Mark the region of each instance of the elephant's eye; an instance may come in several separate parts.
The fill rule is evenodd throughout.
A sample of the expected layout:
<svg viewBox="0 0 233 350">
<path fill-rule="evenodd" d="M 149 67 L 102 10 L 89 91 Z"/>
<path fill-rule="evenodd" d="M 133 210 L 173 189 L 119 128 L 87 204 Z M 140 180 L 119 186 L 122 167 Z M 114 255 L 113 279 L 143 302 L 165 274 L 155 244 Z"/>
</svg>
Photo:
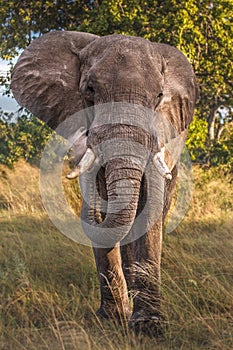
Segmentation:
<svg viewBox="0 0 233 350">
<path fill-rule="evenodd" d="M 158 95 L 157 97 L 160 98 L 163 96 L 163 92 L 161 91 Z"/>
<path fill-rule="evenodd" d="M 94 89 L 92 80 L 88 80 L 90 81 L 87 81 L 86 86 L 86 93 L 91 95 L 94 94 Z"/>
<path fill-rule="evenodd" d="M 94 88 L 92 84 L 92 82 L 88 82 L 86 85 L 86 86 L 83 92 L 85 97 L 88 101 L 93 102 L 94 100 L 94 92 L 95 94 Z"/>
<path fill-rule="evenodd" d="M 163 93 L 161 90 L 156 97 L 155 100 L 155 108 L 159 105 L 162 99 Z"/>
<path fill-rule="evenodd" d="M 88 84 L 87 87 L 87 92 L 93 94 L 94 93 L 94 89 L 92 85 Z"/>
</svg>

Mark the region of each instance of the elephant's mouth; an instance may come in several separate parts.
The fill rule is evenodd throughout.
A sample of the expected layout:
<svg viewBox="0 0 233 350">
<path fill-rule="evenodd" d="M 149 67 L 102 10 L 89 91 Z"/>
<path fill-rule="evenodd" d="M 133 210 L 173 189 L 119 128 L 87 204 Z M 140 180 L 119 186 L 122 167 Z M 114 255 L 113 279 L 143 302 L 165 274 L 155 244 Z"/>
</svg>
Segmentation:
<svg viewBox="0 0 233 350">
<path fill-rule="evenodd" d="M 86 141 L 87 147 L 84 152 L 82 157 L 79 157 L 79 161 L 74 168 L 72 172 L 67 175 L 67 179 L 73 179 L 81 175 L 90 168 L 98 156 L 96 153 L 102 153 L 101 149 L 95 153 L 93 150 L 94 148 L 98 149 L 101 144 L 110 140 L 123 140 L 127 142 L 133 142 L 141 145 L 150 152 L 154 163 L 156 167 L 160 173 L 164 178 L 171 179 L 171 174 L 169 169 L 164 160 L 164 149 L 160 150 L 158 140 L 156 136 L 141 128 L 137 126 L 117 123 L 110 125 L 103 125 L 92 128 L 89 132 L 88 137 Z M 76 142 L 78 148 L 79 139 Z"/>
</svg>

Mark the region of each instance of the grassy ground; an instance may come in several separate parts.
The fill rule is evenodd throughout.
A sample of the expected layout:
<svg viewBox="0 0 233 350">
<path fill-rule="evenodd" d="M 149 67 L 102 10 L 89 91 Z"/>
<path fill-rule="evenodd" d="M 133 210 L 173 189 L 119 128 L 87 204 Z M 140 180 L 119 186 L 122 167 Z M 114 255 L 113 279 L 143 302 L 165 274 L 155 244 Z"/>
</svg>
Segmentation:
<svg viewBox="0 0 233 350">
<path fill-rule="evenodd" d="M 162 272 L 163 311 L 168 322 L 163 339 L 150 339 L 146 337 L 136 337 L 127 330 L 111 323 L 101 323 L 95 316 L 99 298 L 98 283 L 91 249 L 74 243 L 57 231 L 44 212 L 38 189 L 38 170 L 22 162 L 17 165 L 15 172 L 1 166 L 0 171 L 0 350 L 42 349 L 59 350 L 99 349 L 104 350 L 119 349 L 173 349 L 233 349 L 233 269 L 232 204 L 233 190 L 229 178 L 196 168 L 194 169 L 195 189 L 190 209 L 184 220 L 176 230 L 164 236 Z M 73 186 L 70 182 L 66 187 L 70 197 L 76 197 Z"/>
</svg>

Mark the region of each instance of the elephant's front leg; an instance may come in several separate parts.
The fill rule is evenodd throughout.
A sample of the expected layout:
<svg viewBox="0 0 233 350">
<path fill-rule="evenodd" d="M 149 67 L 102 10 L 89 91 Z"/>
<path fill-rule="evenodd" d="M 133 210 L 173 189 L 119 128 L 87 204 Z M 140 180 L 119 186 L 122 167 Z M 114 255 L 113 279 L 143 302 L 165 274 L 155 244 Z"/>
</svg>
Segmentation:
<svg viewBox="0 0 233 350">
<path fill-rule="evenodd" d="M 148 317 L 160 317 L 160 288 L 161 276 L 160 271 L 162 239 L 162 214 L 159 219 L 153 227 L 144 235 L 135 242 L 135 272 L 134 291 L 135 289 L 134 308 L 133 313 L 135 318 L 138 316 L 146 319 Z"/>
<path fill-rule="evenodd" d="M 154 226 L 144 235 L 135 242 L 135 254 L 134 277 L 134 302 L 133 313 L 129 325 L 137 333 L 143 332 L 144 333 L 148 333 L 153 336 L 160 333 L 162 328 L 161 327 L 160 294 L 160 278 L 161 280 L 160 271 L 161 255 L 162 235 L 162 214 Z"/>
<path fill-rule="evenodd" d="M 101 305 L 97 313 L 98 316 L 106 318 L 113 318 L 117 317 L 120 321 L 124 322 L 126 320 L 130 317 L 130 310 L 127 287 L 122 268 L 122 263 L 120 253 L 120 249 L 118 245 L 112 248 L 93 248 L 100 283 L 101 295 Z"/>
</svg>

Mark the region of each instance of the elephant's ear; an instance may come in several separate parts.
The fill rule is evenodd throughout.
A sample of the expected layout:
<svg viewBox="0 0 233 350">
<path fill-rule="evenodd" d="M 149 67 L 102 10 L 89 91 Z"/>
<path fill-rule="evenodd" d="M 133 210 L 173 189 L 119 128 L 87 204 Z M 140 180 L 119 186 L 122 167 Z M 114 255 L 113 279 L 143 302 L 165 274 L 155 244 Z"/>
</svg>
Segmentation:
<svg viewBox="0 0 233 350">
<path fill-rule="evenodd" d="M 168 119 L 176 130 L 179 133 L 187 129 L 189 124 L 192 120 L 195 106 L 198 96 L 198 88 L 194 72 L 191 65 L 183 54 L 177 48 L 164 44 L 154 44 L 157 52 L 159 52 L 165 62 L 164 73 L 164 80 L 163 97 L 157 110 Z"/>
<path fill-rule="evenodd" d="M 81 97 L 79 90 L 80 66 L 78 53 L 91 42 L 99 37 L 92 34 L 70 31 L 55 31 L 44 35 L 36 39 L 25 49 L 14 68 L 12 75 L 11 87 L 13 94 L 17 101 L 21 106 L 25 107 L 36 116 L 47 123 L 51 127 L 55 129 L 61 122 L 82 108 Z"/>
</svg>

